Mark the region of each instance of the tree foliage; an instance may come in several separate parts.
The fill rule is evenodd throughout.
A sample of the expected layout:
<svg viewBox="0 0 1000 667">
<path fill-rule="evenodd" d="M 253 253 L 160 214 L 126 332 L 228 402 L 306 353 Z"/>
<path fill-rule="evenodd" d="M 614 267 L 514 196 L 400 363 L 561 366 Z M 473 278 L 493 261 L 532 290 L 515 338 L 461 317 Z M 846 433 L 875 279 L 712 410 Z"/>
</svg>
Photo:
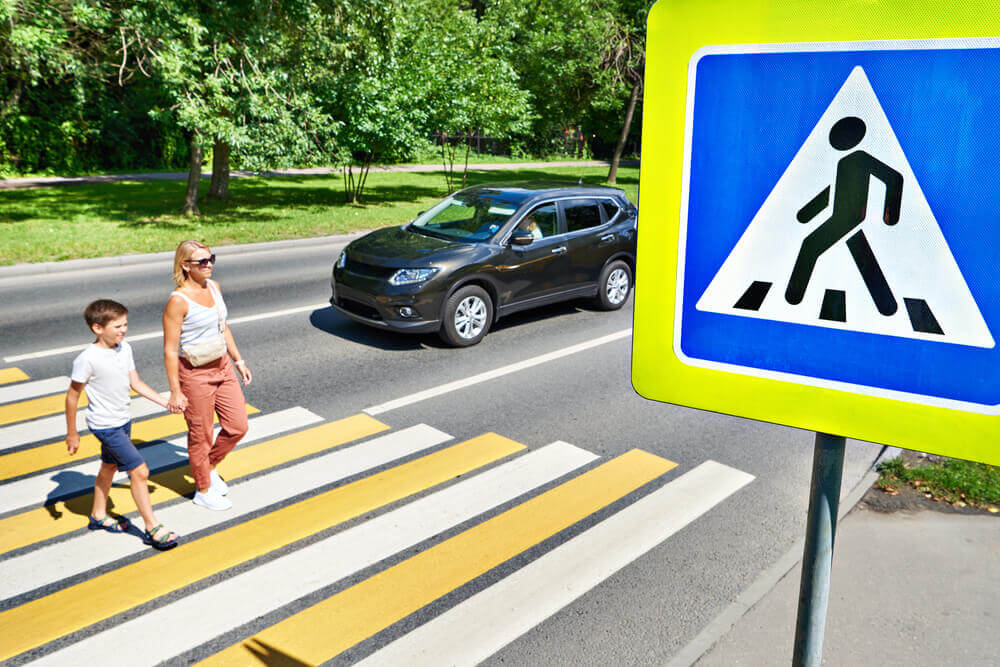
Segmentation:
<svg viewBox="0 0 1000 667">
<path fill-rule="evenodd" d="M 468 163 L 472 135 L 507 138 L 537 154 L 549 154 L 567 129 L 610 144 L 620 135 L 631 97 L 641 81 L 646 0 L 175 0 L 0 0 L 0 171 L 8 173 L 105 169 L 175 168 L 189 163 L 195 196 L 204 155 L 214 155 L 211 195 L 224 197 L 229 165 L 252 170 L 319 164 L 343 164 L 347 199 L 360 202 L 371 164 L 406 160 L 432 137 L 438 137 L 449 191 L 460 185 L 455 164 Z"/>
</svg>

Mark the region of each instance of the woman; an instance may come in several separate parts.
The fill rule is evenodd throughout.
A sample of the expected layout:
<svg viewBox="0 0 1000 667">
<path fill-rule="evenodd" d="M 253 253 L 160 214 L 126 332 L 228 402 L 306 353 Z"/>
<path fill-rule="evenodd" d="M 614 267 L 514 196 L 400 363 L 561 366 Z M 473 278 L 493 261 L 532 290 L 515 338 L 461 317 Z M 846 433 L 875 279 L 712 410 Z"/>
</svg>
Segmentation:
<svg viewBox="0 0 1000 667">
<path fill-rule="evenodd" d="M 234 370 L 234 363 L 246 385 L 252 378 L 249 368 L 242 358 L 226 322 L 227 310 L 218 284 L 211 280 L 215 257 L 207 246 L 189 239 L 178 246 L 175 253 L 173 277 L 178 289 L 171 293 L 163 314 L 164 360 L 170 393 L 168 407 L 172 412 L 183 411 L 188 427 L 188 449 L 190 464 L 197 489 L 193 503 L 214 510 L 226 510 L 233 506 L 226 497 L 228 487 L 215 468 L 244 436 L 248 427 L 244 397 Z M 222 428 L 213 443 L 213 424 L 216 413 Z"/>
</svg>

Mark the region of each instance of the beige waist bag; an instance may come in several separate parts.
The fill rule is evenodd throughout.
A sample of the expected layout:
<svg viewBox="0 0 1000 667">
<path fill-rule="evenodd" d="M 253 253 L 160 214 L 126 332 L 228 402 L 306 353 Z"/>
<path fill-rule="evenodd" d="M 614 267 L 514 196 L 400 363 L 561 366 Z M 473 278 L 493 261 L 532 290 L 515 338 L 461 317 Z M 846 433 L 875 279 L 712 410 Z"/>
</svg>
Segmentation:
<svg viewBox="0 0 1000 667">
<path fill-rule="evenodd" d="M 224 336 L 220 333 L 211 340 L 196 344 L 183 346 L 182 349 L 184 356 L 191 365 L 196 367 L 201 366 L 221 358 L 226 351 L 226 346 Z"/>
</svg>

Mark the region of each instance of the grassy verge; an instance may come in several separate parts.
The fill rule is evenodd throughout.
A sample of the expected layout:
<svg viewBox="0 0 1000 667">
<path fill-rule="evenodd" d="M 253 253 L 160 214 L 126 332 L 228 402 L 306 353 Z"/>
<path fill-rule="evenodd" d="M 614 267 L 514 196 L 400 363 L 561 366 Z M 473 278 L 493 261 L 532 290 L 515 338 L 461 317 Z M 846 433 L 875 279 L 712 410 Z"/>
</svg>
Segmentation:
<svg viewBox="0 0 1000 667">
<path fill-rule="evenodd" d="M 941 463 L 929 462 L 917 465 L 908 465 L 901 457 L 881 463 L 877 469 L 881 476 L 876 484 L 885 491 L 892 493 L 903 485 L 909 485 L 930 498 L 961 506 L 968 505 L 985 508 L 994 513 L 1000 511 L 997 507 L 1000 503 L 1000 468 L 985 464 L 955 459 L 944 459 Z"/>
<path fill-rule="evenodd" d="M 0 265 L 143 253 L 171 250 L 182 240 L 194 237 L 212 246 L 329 235 L 407 222 L 447 193 L 442 173 L 373 172 L 369 176 L 364 205 L 346 205 L 340 176 L 312 176 L 231 179 L 229 200 L 222 202 L 206 200 L 208 181 L 202 180 L 199 218 L 178 215 L 186 186 L 184 182 L 125 182 L 0 191 Z M 607 174 L 607 167 L 572 167 L 545 169 L 526 169 L 502 172 L 470 171 L 469 184 L 531 180 L 556 180 L 602 184 Z M 617 182 L 636 203 L 639 169 L 620 168 Z"/>
</svg>

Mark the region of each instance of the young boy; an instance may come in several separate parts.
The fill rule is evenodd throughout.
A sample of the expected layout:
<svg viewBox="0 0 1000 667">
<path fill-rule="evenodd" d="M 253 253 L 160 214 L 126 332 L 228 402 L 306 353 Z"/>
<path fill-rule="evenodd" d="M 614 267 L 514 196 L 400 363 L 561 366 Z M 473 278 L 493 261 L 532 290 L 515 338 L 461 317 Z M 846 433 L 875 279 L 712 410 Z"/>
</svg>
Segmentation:
<svg viewBox="0 0 1000 667">
<path fill-rule="evenodd" d="M 179 536 L 159 523 L 154 516 L 147 484 L 149 469 L 131 440 L 130 387 L 139 394 L 163 407 L 167 407 L 167 401 L 141 380 L 136 371 L 131 346 L 123 341 L 127 331 L 127 307 L 112 300 L 100 299 L 89 304 L 84 311 L 84 318 L 97 339 L 74 360 L 70 387 L 66 395 L 65 410 L 67 425 L 66 443 L 70 455 L 76 454 L 81 440 L 76 427 L 79 395 L 86 385 L 89 402 L 87 414 L 87 426 L 101 444 L 101 467 L 95 483 L 93 506 L 88 528 L 120 533 L 128 529 L 129 522 L 126 518 L 114 519 L 107 514 L 108 495 L 116 470 L 129 472 L 132 497 L 145 524 L 145 542 L 156 548 L 165 549 L 177 545 Z"/>
</svg>

